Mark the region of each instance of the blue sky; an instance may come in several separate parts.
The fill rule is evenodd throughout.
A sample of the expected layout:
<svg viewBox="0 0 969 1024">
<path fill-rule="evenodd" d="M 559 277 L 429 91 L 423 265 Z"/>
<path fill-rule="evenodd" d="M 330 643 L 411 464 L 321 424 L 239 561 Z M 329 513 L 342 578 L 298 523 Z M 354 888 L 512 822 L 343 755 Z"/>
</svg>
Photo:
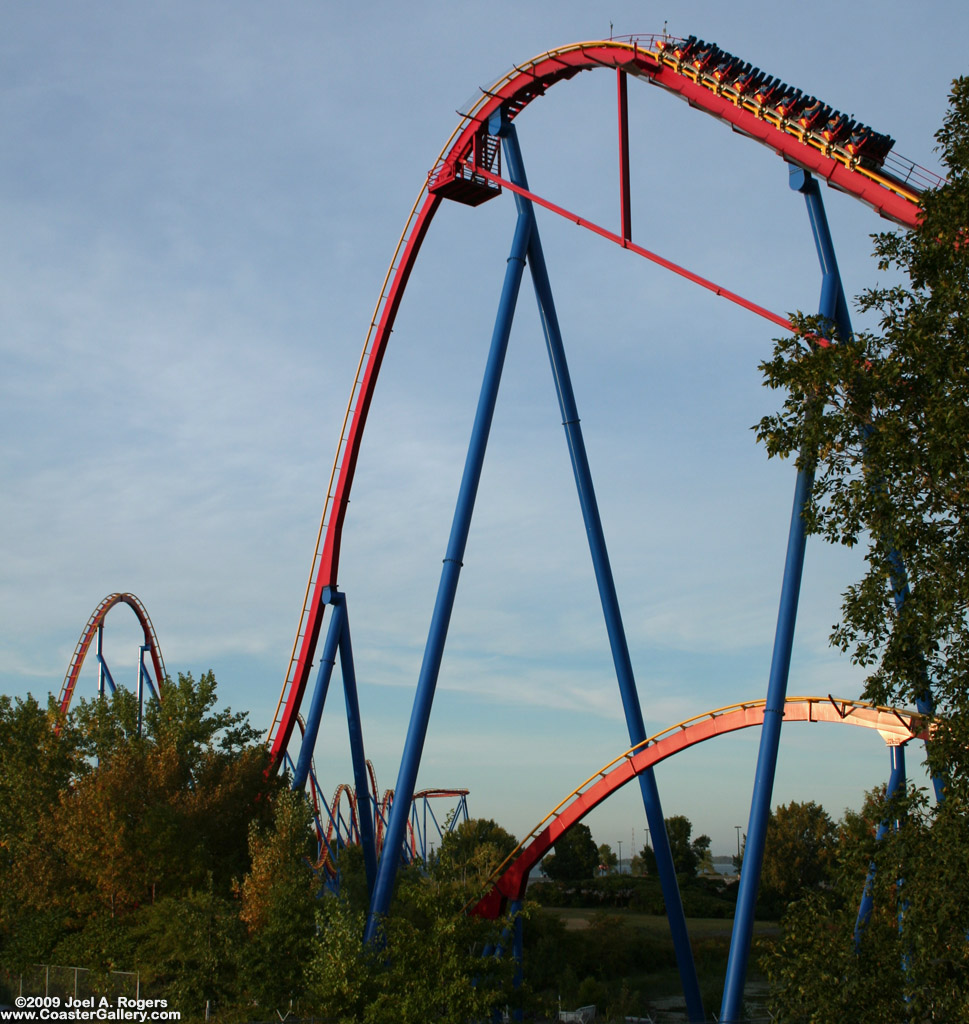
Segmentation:
<svg viewBox="0 0 969 1024">
<path fill-rule="evenodd" d="M 0 3 L 0 49 L 0 316 L 4 369 L 0 384 L 0 691 L 57 692 L 82 625 L 106 593 L 131 590 L 148 606 L 170 670 L 215 671 L 224 700 L 267 727 L 286 668 L 340 421 L 376 295 L 411 202 L 468 99 L 518 61 L 570 41 L 636 32 L 695 33 L 897 138 L 897 151 L 931 168 L 950 79 L 965 71 L 969 13 L 963 4 L 812 4 L 633 4 L 255 3 Z M 777 400 L 762 388 L 756 364 L 771 353 L 771 326 L 545 213 L 540 224 L 649 730 L 765 692 L 793 483 L 792 466 L 768 463 L 749 429 Z M 625 747 L 625 729 L 531 290 L 523 289 L 419 783 L 470 788 L 470 813 L 494 817 L 521 835 L 572 787 Z M 348 597 L 367 747 L 382 786 L 393 786 L 514 220 L 510 196 L 475 210 L 447 203 L 437 216 L 401 308 L 364 443 L 345 536 L 340 583 Z M 820 281 L 806 214 L 779 158 L 646 84 L 630 83 L 634 238 L 778 312 L 816 309 Z M 618 222 L 613 76 L 585 73 L 532 104 L 517 121 L 531 184 L 539 193 L 609 227 Z M 757 737 L 751 733 L 711 742 L 657 770 L 666 813 L 684 813 L 726 853 L 747 816 Z M 888 755 L 873 733 L 796 725 L 785 733 L 774 802 L 816 798 L 836 815 L 887 775 Z M 861 678 L 825 641 L 858 556 L 810 545 L 789 692 L 857 696 Z M 824 190 L 844 280 L 850 294 L 878 280 L 868 235 L 884 226 L 866 206 Z M 599 841 L 643 844 L 643 812 L 633 792 L 617 796 L 590 821 Z M 327 791 L 350 777 L 339 692 L 334 689 L 316 760 Z M 108 618 L 108 658 L 117 676 L 134 674 L 135 621 L 123 607 Z"/>
</svg>

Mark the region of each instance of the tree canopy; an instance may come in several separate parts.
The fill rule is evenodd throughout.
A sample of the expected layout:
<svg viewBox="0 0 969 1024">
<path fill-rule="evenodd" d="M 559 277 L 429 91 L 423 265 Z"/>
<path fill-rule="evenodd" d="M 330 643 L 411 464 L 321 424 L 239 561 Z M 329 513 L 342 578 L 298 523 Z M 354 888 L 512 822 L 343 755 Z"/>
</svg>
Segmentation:
<svg viewBox="0 0 969 1024">
<path fill-rule="evenodd" d="M 268 755 L 244 715 L 217 708 L 216 679 L 208 672 L 197 681 L 189 674 L 161 684 L 162 704 L 149 703 L 140 736 L 136 698 L 126 690 L 92 701 L 82 701 L 64 718 L 52 699 L 45 710 L 33 697 L 0 701 L 0 966 L 15 972 L 35 963 L 75 963 L 97 971 L 141 969 L 144 983 L 178 995 L 180 1008 L 188 1015 L 205 1002 L 225 999 L 244 928 L 233 890 L 245 881 L 260 851 L 252 845 L 251 828 L 273 829 L 283 780 L 267 775 Z M 302 819 L 303 840 L 310 836 Z"/>
<path fill-rule="evenodd" d="M 554 846 L 554 854 L 543 858 L 542 867 L 548 877 L 557 881 L 570 881 L 593 878 L 599 865 L 599 852 L 588 826 L 582 822 L 571 827 Z"/>
<path fill-rule="evenodd" d="M 711 838 L 705 834 L 692 838 L 692 822 L 685 815 L 674 815 L 664 819 L 667 831 L 674 867 L 678 874 L 684 874 L 691 878 L 697 875 L 701 864 L 712 864 L 710 852 Z M 644 846 L 640 852 L 639 857 L 648 874 L 655 874 L 657 870 L 655 853 L 651 846 Z"/>
<path fill-rule="evenodd" d="M 486 877 L 516 845 L 514 837 L 489 818 L 464 822 L 446 837 L 433 874 L 411 867 L 402 876 L 380 950 L 362 944 L 367 883 L 358 846 L 342 854 L 343 896 L 321 898 L 324 881 L 312 872 L 317 850 L 309 801 L 288 789 L 286 778 L 268 772 L 268 754 L 246 716 L 218 706 L 216 680 L 208 673 L 163 682 L 160 703 L 148 704 L 140 732 L 136 699 L 125 689 L 94 701 L 83 701 L 65 718 L 53 703 L 0 697 L 0 1003 L 11 997 L 2 980 L 36 964 L 71 964 L 90 969 L 105 991 L 111 970 L 138 971 L 142 996 L 167 998 L 184 1019 L 265 1020 L 290 1013 L 351 1021 L 484 1019 L 511 999 L 512 959 L 481 958 L 507 925 L 469 917 L 462 911 Z"/>
<path fill-rule="evenodd" d="M 947 115 L 937 138 L 948 181 L 920 197 L 924 214 L 917 229 L 874 236 L 878 270 L 900 275 L 902 283 L 869 288 L 858 299 L 860 309 L 878 314 L 879 330 L 841 338 L 830 324 L 799 317 L 797 335 L 777 343 L 773 359 L 764 365 L 766 383 L 785 392 L 782 410 L 761 420 L 757 433 L 771 455 L 798 454 L 800 465 L 816 465 L 816 483 L 805 517 L 809 531 L 837 544 L 865 546 L 864 576 L 846 590 L 831 642 L 868 670 L 864 696 L 881 704 L 919 704 L 937 714 L 927 760 L 945 790 L 939 805 L 912 790 L 878 812 L 872 805 L 841 828 L 832 882 L 794 903 L 784 921 L 781 940 L 768 962 L 775 1013 L 791 1021 L 963 1020 L 969 1003 L 969 582 L 969 218 L 969 77 L 954 81 Z M 870 867 L 874 911 L 853 939 L 863 880 Z M 873 818 L 896 823 L 876 842 Z"/>
<path fill-rule="evenodd" d="M 816 466 L 816 481 L 805 517 L 809 531 L 837 544 L 865 546 L 866 573 L 843 596 L 841 619 L 831 641 L 869 671 L 864 695 L 882 704 L 913 704 L 931 691 L 937 709 L 947 715 L 944 730 L 932 747 L 933 765 L 953 782 L 967 773 L 969 690 L 969 574 L 965 573 L 969 548 L 969 334 L 969 78 L 959 78 L 953 85 L 949 110 L 937 137 L 949 181 L 922 196 L 923 217 L 918 230 L 874 235 L 878 269 L 900 275 L 909 282 L 870 288 L 857 299 L 860 309 L 878 314 L 881 330 L 840 338 L 832 325 L 801 317 L 796 334 L 777 342 L 773 359 L 763 365 L 767 385 L 786 392 L 781 411 L 762 420 L 757 432 L 771 456 L 798 453 L 799 463 Z M 835 342 L 826 346 L 817 342 L 822 335 Z"/>
<path fill-rule="evenodd" d="M 517 846 L 516 838 L 491 819 L 467 819 L 444 835 L 435 867 L 435 876 L 444 881 L 458 881 L 482 884 Z"/>
</svg>

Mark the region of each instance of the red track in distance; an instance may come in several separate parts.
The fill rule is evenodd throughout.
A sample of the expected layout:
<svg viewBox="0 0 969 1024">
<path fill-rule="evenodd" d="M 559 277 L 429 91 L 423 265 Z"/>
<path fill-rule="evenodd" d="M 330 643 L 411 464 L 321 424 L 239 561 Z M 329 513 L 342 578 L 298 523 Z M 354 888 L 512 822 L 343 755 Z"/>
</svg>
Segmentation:
<svg viewBox="0 0 969 1024">
<path fill-rule="evenodd" d="M 149 647 L 149 652 L 155 674 L 156 685 L 161 685 L 165 678 L 165 669 L 160 649 L 154 629 L 145 607 L 135 595 L 128 593 L 114 593 L 103 599 L 91 615 L 80 636 L 63 683 L 58 702 L 61 713 L 66 714 L 69 709 L 78 678 L 87 653 L 98 629 L 103 623 L 108 611 L 119 603 L 124 603 L 132 608 L 143 630 L 145 644 Z"/>
</svg>

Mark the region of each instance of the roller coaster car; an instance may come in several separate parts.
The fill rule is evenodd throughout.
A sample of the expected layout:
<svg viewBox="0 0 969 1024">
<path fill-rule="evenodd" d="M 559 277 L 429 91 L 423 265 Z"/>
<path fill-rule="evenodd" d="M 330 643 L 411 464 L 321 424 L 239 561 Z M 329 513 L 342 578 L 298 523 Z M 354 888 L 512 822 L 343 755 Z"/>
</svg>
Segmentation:
<svg viewBox="0 0 969 1024">
<path fill-rule="evenodd" d="M 774 108 L 777 114 L 782 118 L 789 120 L 795 118 L 804 107 L 812 98 L 804 96 L 801 90 L 785 87 L 786 90 L 779 97 L 775 97 Z"/>
<path fill-rule="evenodd" d="M 849 137 L 856 127 L 856 122 L 846 115 L 835 111 L 820 131 L 821 136 L 829 143 L 836 144 Z"/>
<path fill-rule="evenodd" d="M 748 73 L 751 69 L 750 63 L 745 63 L 739 59 L 728 55 L 728 59 L 718 64 L 712 73 L 712 77 L 721 85 L 729 85 Z"/>
<path fill-rule="evenodd" d="M 826 124 L 831 116 L 832 108 L 813 97 L 811 97 L 802 110 L 797 120 L 800 127 L 806 130 L 811 128 L 818 124 Z"/>
<path fill-rule="evenodd" d="M 733 83 L 733 87 L 740 97 L 747 93 L 754 91 L 766 77 L 760 69 L 755 67 L 751 67 L 740 75 Z"/>
<path fill-rule="evenodd" d="M 703 45 L 702 41 L 698 40 L 696 36 L 691 35 L 685 40 L 679 41 L 673 44 L 671 48 L 672 55 L 678 60 L 682 61 L 688 58 L 693 51 L 699 46 Z"/>
<path fill-rule="evenodd" d="M 857 125 L 845 146 L 847 153 L 875 164 L 881 164 L 894 144 L 894 140 L 888 136 L 874 131 L 866 125 Z"/>
<path fill-rule="evenodd" d="M 698 71 L 702 71 L 720 58 L 724 54 L 716 45 L 710 44 L 700 44 L 691 56 L 691 64 Z"/>
<path fill-rule="evenodd" d="M 770 100 L 782 89 L 787 87 L 780 80 L 770 76 L 766 76 L 756 87 L 753 91 L 753 97 L 756 102 L 761 105 L 767 105 Z"/>
</svg>

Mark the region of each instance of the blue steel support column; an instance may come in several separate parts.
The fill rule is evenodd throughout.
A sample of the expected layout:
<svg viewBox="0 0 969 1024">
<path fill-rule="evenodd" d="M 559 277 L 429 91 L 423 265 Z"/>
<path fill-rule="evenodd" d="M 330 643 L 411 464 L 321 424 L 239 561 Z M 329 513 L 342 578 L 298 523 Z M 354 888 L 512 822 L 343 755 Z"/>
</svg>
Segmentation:
<svg viewBox="0 0 969 1024">
<path fill-rule="evenodd" d="M 305 725 L 305 729 L 292 784 L 292 789 L 299 791 L 304 788 L 309 774 L 322 716 L 345 618 L 345 607 L 342 600 L 334 604 L 319 666 L 312 701 Z"/>
<path fill-rule="evenodd" d="M 376 876 L 375 808 L 371 798 L 364 746 L 348 617 L 345 595 L 339 594 L 340 605 L 343 609 L 343 620 L 339 641 L 340 660 L 344 686 L 345 702 L 356 793 L 359 839 L 363 849 L 368 887 L 368 893 L 372 897 Z"/>
<path fill-rule="evenodd" d="M 829 286 L 836 289 L 834 321 L 843 337 L 851 336 L 851 327 L 847 303 L 841 283 L 829 230 L 817 181 L 803 170 L 792 168 L 790 174 L 791 187 L 805 194 L 809 215 L 825 277 L 822 288 L 821 309 L 827 308 L 825 288 Z M 909 589 L 905 567 L 897 551 L 891 551 L 889 557 L 893 572 L 892 582 L 896 612 L 900 613 L 909 594 Z M 921 715 L 934 715 L 935 703 L 927 672 L 923 665 L 924 689 L 916 698 L 916 707 Z M 944 798 L 944 779 L 934 774 L 931 777 L 936 798 L 940 803 Z"/>
<path fill-rule="evenodd" d="M 138 666 L 137 694 L 138 704 L 137 734 L 140 739 L 143 732 L 144 679 L 144 669 L 143 658 L 146 648 L 142 646 L 139 653 Z"/>
<path fill-rule="evenodd" d="M 524 267 L 531 226 L 530 220 L 519 212 L 510 255 L 507 263 L 499 306 L 452 525 L 411 716 L 375 886 L 365 931 L 365 941 L 372 942 L 376 938 L 380 919 L 389 909 L 402 845 L 448 629 L 496 402 L 499 384 Z"/>
<path fill-rule="evenodd" d="M 96 656 L 99 665 L 98 684 L 98 693 L 99 697 L 104 697 L 105 693 L 105 663 L 103 657 L 103 622 L 98 625 L 97 635 Z"/>
<path fill-rule="evenodd" d="M 144 681 L 148 686 L 151 695 L 155 700 L 159 700 L 158 692 L 156 690 L 149 671 L 144 662 L 144 655 L 150 651 L 150 646 L 146 644 L 141 646 L 140 665 L 141 663 L 141 674 Z"/>
<path fill-rule="evenodd" d="M 513 954 L 516 967 L 513 981 L 513 985 L 516 990 L 520 990 L 523 979 L 523 905 L 521 900 L 513 900 L 509 907 L 509 911 L 513 918 Z M 513 1010 L 512 1019 L 517 1022 L 523 1020 L 523 1009 L 520 1005 Z"/>
<path fill-rule="evenodd" d="M 889 747 L 891 766 L 890 776 L 886 790 L 885 801 L 887 806 L 899 790 L 904 788 L 906 781 L 905 752 L 904 745 L 894 745 Z M 860 946 L 861 938 L 870 918 L 873 902 L 873 886 L 876 867 L 873 861 L 869 867 L 854 930 L 854 940 L 856 951 Z M 876 842 L 881 841 L 892 827 L 897 828 L 898 822 L 890 822 L 887 818 L 880 821 L 876 834 Z"/>
<path fill-rule="evenodd" d="M 803 511 L 813 485 L 813 469 L 798 470 L 766 702 L 740 883 L 732 933 L 720 1019 L 725 1024 L 734 1024 L 742 1019 L 743 999 L 754 919 L 754 909 L 759 887 L 791 657 L 806 539 Z M 846 336 L 851 332 L 832 240 L 818 186 L 807 172 L 791 167 L 790 187 L 804 194 L 823 276 L 819 314 L 835 323 Z"/>
<path fill-rule="evenodd" d="M 606 627 L 617 677 L 631 746 L 644 741 L 647 736 L 615 586 L 562 339 L 538 230 L 533 224 L 528 250 L 528 262 L 537 298 L 587 536 Z M 639 776 L 646 815 L 654 842 L 654 849 L 689 1018 L 693 1021 L 703 1021 L 705 1016 L 656 780 L 650 768 Z M 524 188 L 528 186 L 516 133 L 512 124 L 504 127 L 504 151 L 510 181 Z M 530 201 L 516 197 L 524 214 L 535 220 Z"/>
<path fill-rule="evenodd" d="M 894 602 L 897 614 L 901 612 L 910 592 L 905 569 L 897 552 L 893 551 L 889 554 L 893 570 Z M 935 703 L 926 667 L 923 662 L 922 671 L 924 678 L 924 690 L 916 699 L 916 707 L 919 713 L 925 715 L 935 715 Z M 945 797 L 945 778 L 932 773 L 931 778 L 937 802 L 941 803 Z"/>
<path fill-rule="evenodd" d="M 103 675 L 104 681 L 106 681 L 110 689 L 111 694 L 116 693 L 117 688 L 111 672 L 103 655 L 98 654 L 99 670 Z"/>
</svg>

